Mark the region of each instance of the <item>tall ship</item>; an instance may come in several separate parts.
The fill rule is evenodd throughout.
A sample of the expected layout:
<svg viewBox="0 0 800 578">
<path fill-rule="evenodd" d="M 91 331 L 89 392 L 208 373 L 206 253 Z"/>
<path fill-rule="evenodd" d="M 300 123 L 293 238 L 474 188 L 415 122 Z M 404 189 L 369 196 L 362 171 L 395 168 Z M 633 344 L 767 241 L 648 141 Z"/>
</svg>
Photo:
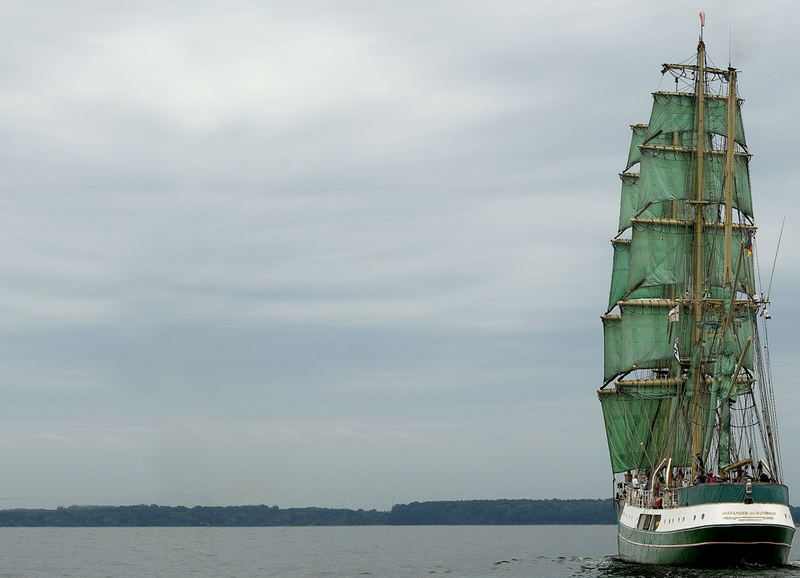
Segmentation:
<svg viewBox="0 0 800 578">
<path fill-rule="evenodd" d="M 745 563 L 780 565 L 787 561 L 795 529 L 782 469 L 767 338 L 768 296 L 756 288 L 755 227 L 749 173 L 750 154 L 746 143 L 737 88 L 737 69 L 716 68 L 707 59 L 703 36 L 703 14 L 697 53 L 684 63 L 662 65 L 662 89 L 654 93 L 649 123 L 632 125 L 632 140 L 622 180 L 618 229 L 613 241 L 613 266 L 608 310 L 601 316 L 604 330 L 604 382 L 599 391 L 614 479 L 614 498 L 618 519 L 619 558 L 636 563 L 702 566 L 733 566 Z"/>
</svg>

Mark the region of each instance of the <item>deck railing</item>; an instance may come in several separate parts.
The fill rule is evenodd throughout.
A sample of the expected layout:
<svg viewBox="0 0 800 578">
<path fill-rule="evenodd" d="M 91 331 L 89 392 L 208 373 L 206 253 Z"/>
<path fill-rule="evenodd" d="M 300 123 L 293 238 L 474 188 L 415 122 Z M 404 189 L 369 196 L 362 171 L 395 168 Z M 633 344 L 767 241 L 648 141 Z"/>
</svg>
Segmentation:
<svg viewBox="0 0 800 578">
<path fill-rule="evenodd" d="M 675 487 L 662 490 L 657 493 L 651 489 L 633 488 L 630 484 L 624 485 L 625 500 L 628 504 L 642 508 L 651 508 L 656 507 L 665 508 L 674 508 L 678 506 L 678 496 L 682 487 Z"/>
</svg>

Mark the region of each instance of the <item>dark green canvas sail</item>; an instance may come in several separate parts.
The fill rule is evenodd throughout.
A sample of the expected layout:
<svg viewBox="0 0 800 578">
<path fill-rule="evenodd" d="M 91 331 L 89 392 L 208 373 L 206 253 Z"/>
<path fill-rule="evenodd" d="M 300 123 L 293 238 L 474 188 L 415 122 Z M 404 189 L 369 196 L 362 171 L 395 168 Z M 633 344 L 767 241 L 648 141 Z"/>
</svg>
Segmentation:
<svg viewBox="0 0 800 578">
<path fill-rule="evenodd" d="M 631 221 L 634 217 L 643 218 L 670 218 L 673 208 L 671 203 L 649 200 L 642 201 L 639 192 L 639 173 L 620 173 L 622 184 L 618 232 L 621 233 L 631 226 Z M 685 212 L 678 213 L 685 217 Z"/>
<path fill-rule="evenodd" d="M 639 173 L 623 173 L 619 175 L 622 183 L 618 232 L 626 230 L 631 224 L 631 220 L 639 211 L 638 207 L 640 206 L 638 181 L 639 177 Z"/>
<path fill-rule="evenodd" d="M 669 366 L 674 355 L 674 341 L 678 335 L 678 329 L 670 325 L 668 317 L 669 307 L 668 302 L 643 300 L 638 302 L 627 302 L 620 307 L 621 316 L 603 316 L 605 354 L 604 359 L 604 378 L 607 380 L 636 368 L 651 368 Z"/>
<path fill-rule="evenodd" d="M 648 126 L 644 124 L 631 125 L 632 133 L 631 141 L 627 163 L 625 169 L 627 171 L 636 164 L 640 162 L 641 156 L 640 147 L 647 139 L 649 144 L 654 145 L 668 146 L 673 144 L 673 136 L 669 134 L 648 135 Z M 690 140 L 683 139 L 682 144 L 687 146 L 691 146 Z"/>
<path fill-rule="evenodd" d="M 696 110 L 696 95 L 688 93 L 657 92 L 653 94 L 654 100 L 650 119 L 644 138 L 649 138 L 661 133 L 685 132 L 693 133 L 697 125 Z M 727 97 L 715 97 L 708 95 L 705 99 L 705 109 L 704 122 L 706 131 L 720 135 L 727 135 Z M 739 145 L 746 146 L 740 106 L 740 101 L 736 104 L 734 138 Z"/>
<path fill-rule="evenodd" d="M 627 171 L 636 164 L 640 162 L 640 156 L 641 158 L 639 147 L 644 141 L 647 130 L 647 125 L 643 124 L 631 125 L 632 134 L 627 163 L 625 169 Z"/>
<path fill-rule="evenodd" d="M 639 210 L 649 203 L 673 200 L 692 200 L 696 197 L 695 186 L 695 168 L 694 151 L 690 149 L 668 149 L 647 145 L 640 147 L 641 157 L 641 165 L 638 183 L 637 205 L 632 208 L 633 211 Z M 725 155 L 720 152 L 709 152 L 705 155 L 703 177 L 703 192 L 704 200 L 718 203 L 724 201 L 724 173 L 726 162 Z M 737 153 L 734 158 L 734 207 L 749 216 L 753 214 L 750 192 L 749 170 L 748 168 L 749 156 Z"/>
<path fill-rule="evenodd" d="M 753 259 L 746 248 L 747 242 L 751 234 L 750 229 L 734 228 L 732 232 L 732 256 L 731 264 L 732 276 L 736 274 L 737 264 L 739 266 L 737 290 L 752 296 L 755 292 L 755 283 L 753 263 Z M 723 255 L 724 235 L 724 229 L 720 227 L 713 227 L 706 230 L 706 240 L 704 248 L 704 261 L 707 265 L 706 270 L 707 283 L 713 288 L 721 288 L 724 284 L 724 259 Z"/>
<path fill-rule="evenodd" d="M 725 345 L 723 331 L 723 324 L 726 312 L 721 308 L 707 312 L 699 325 L 701 341 L 696 343 L 698 325 L 688 307 L 682 307 L 677 325 L 676 337 L 678 338 L 680 354 L 684 357 L 688 357 L 693 348 L 699 348 L 701 359 L 716 359 L 721 353 Z M 755 327 L 754 312 L 746 303 L 735 308 L 731 320 L 728 346 L 731 354 L 738 360 L 748 339 L 754 337 Z M 743 367 L 750 370 L 754 370 L 754 350 L 750 346 L 743 360 Z"/>
<path fill-rule="evenodd" d="M 693 227 L 691 223 L 636 222 L 634 224 L 628 265 L 629 269 L 626 290 L 642 287 L 675 285 L 679 292 L 685 287 L 693 266 Z M 704 252 L 704 283 L 712 287 L 722 287 L 724 283 L 724 231 L 722 227 L 706 226 Z M 751 232 L 744 228 L 734 228 L 733 233 L 731 269 L 734 273 L 739 264 L 737 289 L 749 295 L 755 294 L 755 284 L 752 257 L 746 248 Z"/>
<path fill-rule="evenodd" d="M 676 387 L 645 387 L 631 387 L 599 393 L 602 408 L 613 472 L 618 473 L 653 466 L 661 457 L 666 448 L 675 466 L 688 466 L 690 462 L 686 433 L 681 414 L 677 410 Z"/>
<path fill-rule="evenodd" d="M 613 240 L 614 254 L 612 277 L 609 302 L 609 311 L 613 308 L 617 302 L 623 299 L 658 298 L 663 297 L 663 290 L 659 287 L 648 287 L 642 286 L 633 291 L 627 289 L 630 260 L 630 253 L 631 243 L 627 240 Z"/>
<path fill-rule="evenodd" d="M 602 317 L 604 336 L 604 381 L 610 380 L 624 371 L 622 368 L 622 350 L 621 327 L 621 318 L 619 315 Z"/>
<path fill-rule="evenodd" d="M 599 395 L 602 408 L 613 472 L 618 473 L 630 469 L 636 469 L 645 465 L 647 454 L 645 445 L 650 437 L 651 426 L 657 414 L 662 400 L 657 399 L 645 400 L 636 400 L 614 392 Z"/>
<path fill-rule="evenodd" d="M 628 291 L 643 286 L 651 286 L 684 285 L 691 265 L 691 228 L 683 225 L 635 222 L 633 228 L 628 280 L 626 287 Z"/>
</svg>

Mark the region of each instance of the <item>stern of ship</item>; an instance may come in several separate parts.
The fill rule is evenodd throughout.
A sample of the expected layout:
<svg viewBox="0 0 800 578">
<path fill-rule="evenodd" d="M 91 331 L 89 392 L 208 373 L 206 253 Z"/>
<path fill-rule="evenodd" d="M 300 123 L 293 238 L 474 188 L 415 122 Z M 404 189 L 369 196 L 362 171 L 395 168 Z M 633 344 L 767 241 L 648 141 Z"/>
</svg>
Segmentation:
<svg viewBox="0 0 800 578">
<path fill-rule="evenodd" d="M 722 483 L 691 486 L 665 492 L 661 508 L 652 507 L 655 503 L 652 493 L 648 491 L 632 490 L 623 504 L 618 523 L 618 544 L 620 559 L 636 563 L 684 565 L 715 567 L 729 567 L 743 564 L 784 565 L 787 561 L 795 529 L 788 505 L 788 489 L 781 484 L 737 483 Z"/>
</svg>

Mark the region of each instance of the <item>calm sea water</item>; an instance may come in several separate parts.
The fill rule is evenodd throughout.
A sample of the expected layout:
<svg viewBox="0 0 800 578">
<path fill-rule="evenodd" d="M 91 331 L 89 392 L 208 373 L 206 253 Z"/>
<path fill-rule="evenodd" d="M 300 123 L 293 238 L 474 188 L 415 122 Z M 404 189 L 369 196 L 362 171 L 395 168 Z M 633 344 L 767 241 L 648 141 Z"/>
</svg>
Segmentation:
<svg viewBox="0 0 800 578">
<path fill-rule="evenodd" d="M 796 541 L 789 567 L 776 569 L 751 568 L 733 571 L 694 571 L 685 569 L 651 568 L 625 564 L 615 559 L 615 526 L 421 526 L 377 527 L 215 528 L 0 528 L 0 577 L 134 577 L 157 576 L 230 577 L 280 576 L 284 577 L 405 576 L 503 577 L 514 576 L 665 577 L 800 576 L 800 552 Z"/>
</svg>

